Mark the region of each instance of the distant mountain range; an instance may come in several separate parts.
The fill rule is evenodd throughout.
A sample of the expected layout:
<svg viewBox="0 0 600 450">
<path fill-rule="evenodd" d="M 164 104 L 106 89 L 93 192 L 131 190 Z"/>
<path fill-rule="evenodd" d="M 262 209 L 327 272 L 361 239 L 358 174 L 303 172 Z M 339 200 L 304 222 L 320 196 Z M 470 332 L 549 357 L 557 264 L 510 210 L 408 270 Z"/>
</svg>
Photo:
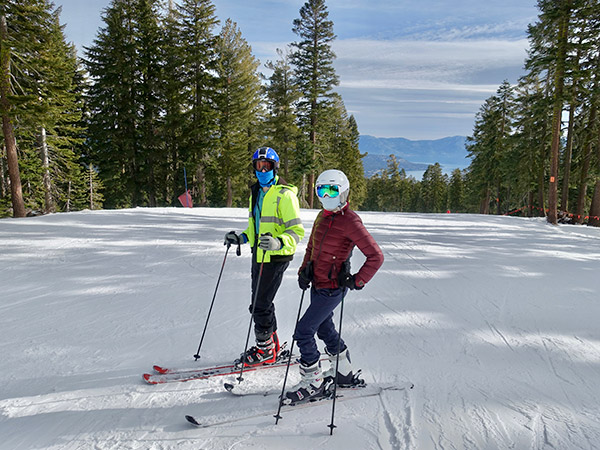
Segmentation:
<svg viewBox="0 0 600 450">
<path fill-rule="evenodd" d="M 455 136 L 434 140 L 410 140 L 403 138 L 379 138 L 367 135 L 361 135 L 359 141 L 359 148 L 361 153 L 368 153 L 363 159 L 365 175 L 370 177 L 387 168 L 387 162 L 389 155 L 393 154 L 397 157 L 400 167 L 408 171 L 425 171 L 428 166 L 437 162 L 443 167 L 444 171 L 448 173 L 457 168 L 467 168 L 470 163 L 465 146 L 466 137 L 462 136 Z"/>
</svg>

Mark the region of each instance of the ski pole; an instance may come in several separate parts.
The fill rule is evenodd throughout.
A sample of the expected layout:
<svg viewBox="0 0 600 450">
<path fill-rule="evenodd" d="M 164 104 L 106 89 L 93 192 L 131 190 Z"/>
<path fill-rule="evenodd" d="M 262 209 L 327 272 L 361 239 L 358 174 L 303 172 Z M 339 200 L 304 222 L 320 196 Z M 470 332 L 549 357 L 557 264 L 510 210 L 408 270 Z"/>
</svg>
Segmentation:
<svg viewBox="0 0 600 450">
<path fill-rule="evenodd" d="M 344 296 L 342 296 L 340 313 L 338 342 L 335 372 L 333 392 L 331 422 L 328 426 L 330 429 L 330 435 L 334 434 L 333 433 L 333 429 L 337 427 L 334 424 L 334 420 L 336 400 L 336 396 L 338 377 L 339 360 L 341 347 L 342 323 L 343 318 L 344 300 Z"/>
<path fill-rule="evenodd" d="M 245 363 L 244 361 L 248 347 L 251 330 L 256 303 L 263 271 L 264 262 L 266 251 L 263 251 L 263 253 L 258 276 L 253 299 L 252 303 L 251 314 L 247 335 L 244 351 L 242 354 L 241 363 L 241 368 L 240 373 L 237 379 L 240 384 L 243 379 L 243 374 Z"/>
<path fill-rule="evenodd" d="M 275 424 L 277 425 L 279 420 L 281 418 L 280 413 L 287 380 L 293 352 L 295 342 L 295 338 L 293 338 L 291 343 L 290 352 L 286 368 L 281 394 L 279 398 L 279 404 L 277 412 L 275 416 L 276 420 Z M 306 290 L 303 288 L 301 298 L 296 321 L 295 329 L 299 321 L 302 308 L 303 301 Z"/>
<path fill-rule="evenodd" d="M 227 242 L 227 247 L 223 261 L 218 278 L 216 286 L 210 307 L 208 313 L 204 328 L 199 345 L 198 349 L 194 357 L 196 361 L 200 358 L 200 350 L 202 346 L 205 335 L 213 306 L 216 298 L 217 292 L 223 271 L 227 257 L 228 252 L 230 248 L 231 244 Z"/>
</svg>

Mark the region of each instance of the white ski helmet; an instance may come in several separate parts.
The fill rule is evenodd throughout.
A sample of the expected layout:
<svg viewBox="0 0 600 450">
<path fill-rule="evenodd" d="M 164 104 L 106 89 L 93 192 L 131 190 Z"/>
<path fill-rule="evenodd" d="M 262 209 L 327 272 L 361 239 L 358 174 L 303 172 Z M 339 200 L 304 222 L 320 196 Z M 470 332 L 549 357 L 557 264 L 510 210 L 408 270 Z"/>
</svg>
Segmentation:
<svg viewBox="0 0 600 450">
<path fill-rule="evenodd" d="M 348 198 L 350 185 L 347 177 L 341 170 L 331 169 L 321 173 L 316 181 L 315 188 L 316 193 L 325 210 L 334 211 L 341 209 L 346 203 Z"/>
</svg>

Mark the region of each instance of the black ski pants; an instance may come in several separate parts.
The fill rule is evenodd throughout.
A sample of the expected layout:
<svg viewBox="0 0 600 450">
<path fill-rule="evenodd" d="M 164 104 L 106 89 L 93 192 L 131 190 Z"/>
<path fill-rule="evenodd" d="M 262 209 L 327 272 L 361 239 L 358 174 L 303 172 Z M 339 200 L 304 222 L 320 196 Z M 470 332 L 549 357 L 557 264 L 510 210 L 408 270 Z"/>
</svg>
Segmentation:
<svg viewBox="0 0 600 450">
<path fill-rule="evenodd" d="M 253 316 L 256 339 L 265 340 L 277 329 L 277 323 L 275 313 L 274 298 L 281 284 L 284 273 L 289 265 L 289 261 L 283 262 L 271 262 L 263 264 L 255 307 Z M 252 314 L 252 300 L 254 299 L 262 263 L 258 262 L 253 258 L 251 274 L 252 286 L 252 295 L 249 309 Z"/>
</svg>

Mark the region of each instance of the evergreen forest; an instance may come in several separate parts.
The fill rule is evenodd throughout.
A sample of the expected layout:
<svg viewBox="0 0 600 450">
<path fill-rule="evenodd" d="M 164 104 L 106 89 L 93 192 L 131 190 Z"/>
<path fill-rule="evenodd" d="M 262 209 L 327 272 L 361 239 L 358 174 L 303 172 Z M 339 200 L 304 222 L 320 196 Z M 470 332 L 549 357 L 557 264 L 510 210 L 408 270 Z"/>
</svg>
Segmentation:
<svg viewBox="0 0 600 450">
<path fill-rule="evenodd" d="M 277 60 L 264 62 L 266 76 L 234 19 L 218 20 L 212 0 L 112 0 L 102 15 L 103 24 L 91 45 L 79 53 L 66 39 L 60 11 L 50 0 L 1 0 L 0 5 L 0 114 L 2 118 L 0 157 L 0 217 L 13 217 L 88 209 L 181 206 L 178 197 L 188 189 L 195 206 L 246 207 L 253 174 L 250 155 L 261 145 L 275 148 L 281 159 L 280 176 L 298 188 L 302 208 L 318 208 L 313 182 L 322 169 L 341 168 L 351 181 L 351 205 L 358 210 L 415 212 L 448 212 L 545 216 L 550 223 L 567 222 L 600 225 L 600 75 L 600 0 L 538 0 L 539 18 L 527 28 L 529 47 L 523 75 L 514 86 L 505 80 L 481 106 L 466 144 L 471 166 L 446 174 L 438 163 L 429 166 L 420 181 L 408 176 L 391 154 L 386 169 L 371 178 L 365 178 L 359 145 L 359 125 L 336 90 L 339 83 L 332 44 L 336 37 L 325 0 L 299 2 L 298 16 L 289 24 L 297 39 L 277 51 Z"/>
</svg>

